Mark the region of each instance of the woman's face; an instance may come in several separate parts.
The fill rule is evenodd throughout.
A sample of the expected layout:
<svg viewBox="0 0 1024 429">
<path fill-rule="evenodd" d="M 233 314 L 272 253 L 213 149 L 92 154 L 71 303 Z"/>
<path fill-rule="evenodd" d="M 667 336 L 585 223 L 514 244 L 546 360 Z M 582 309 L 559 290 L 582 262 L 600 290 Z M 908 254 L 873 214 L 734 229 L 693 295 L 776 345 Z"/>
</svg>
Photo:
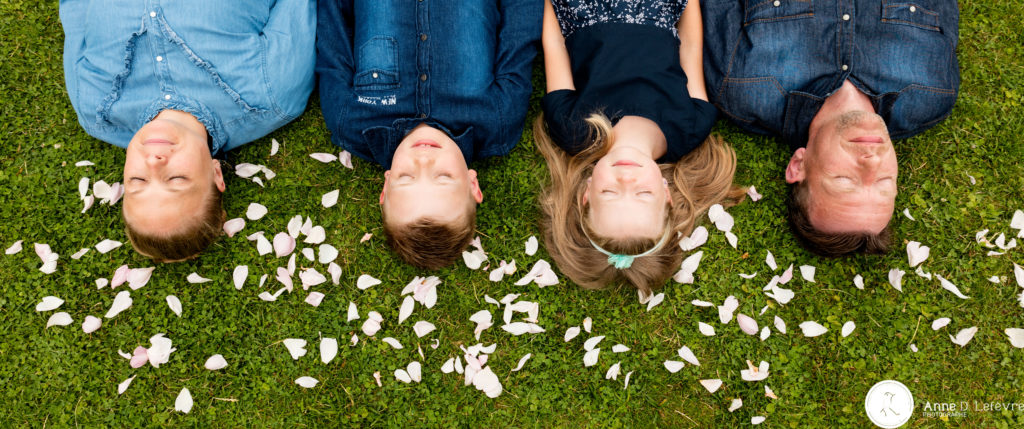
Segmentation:
<svg viewBox="0 0 1024 429">
<path fill-rule="evenodd" d="M 642 237 L 656 239 L 662 235 L 671 198 L 667 184 L 656 162 L 647 155 L 631 147 L 626 146 L 614 148 L 597 162 L 583 196 L 583 204 L 589 204 L 589 214 L 591 229 L 600 236 L 617 239 Z"/>
</svg>

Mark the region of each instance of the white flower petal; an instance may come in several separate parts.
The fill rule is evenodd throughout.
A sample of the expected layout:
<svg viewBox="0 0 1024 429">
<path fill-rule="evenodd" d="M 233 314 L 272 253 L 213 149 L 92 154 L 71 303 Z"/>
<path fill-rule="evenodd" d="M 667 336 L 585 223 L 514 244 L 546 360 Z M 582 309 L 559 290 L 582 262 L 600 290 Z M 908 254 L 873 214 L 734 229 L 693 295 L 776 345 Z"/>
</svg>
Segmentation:
<svg viewBox="0 0 1024 429">
<path fill-rule="evenodd" d="M 605 379 L 617 380 L 617 378 L 620 373 L 621 369 L 620 362 L 617 362 L 609 367 L 605 375 Z"/>
<path fill-rule="evenodd" d="M 682 261 L 680 269 L 672 278 L 677 282 L 683 284 L 692 284 L 695 280 L 693 275 L 698 268 L 703 255 L 703 251 L 699 251 L 692 254 Z"/>
<path fill-rule="evenodd" d="M 728 324 L 732 320 L 734 311 L 738 308 L 739 304 L 737 299 L 731 295 L 726 298 L 726 299 L 721 306 L 717 307 L 719 315 L 720 322 L 724 324 Z"/>
<path fill-rule="evenodd" d="M 596 348 L 587 352 L 584 356 L 583 360 L 585 368 L 586 367 L 594 366 L 597 362 L 599 357 L 600 349 Z"/>
<path fill-rule="evenodd" d="M 975 327 L 966 328 L 961 330 L 957 333 L 955 337 L 950 334 L 950 338 L 953 343 L 958 345 L 962 347 L 966 345 L 974 336 L 977 333 L 978 329 L 975 325 Z"/>
<path fill-rule="evenodd" d="M 1014 328 L 1006 328 L 1004 332 L 1007 336 L 1012 346 L 1018 348 L 1024 348 L 1024 329 Z"/>
<path fill-rule="evenodd" d="M 232 275 L 234 287 L 238 290 L 241 290 L 248 275 L 248 266 L 245 265 L 235 266 L 235 268 Z"/>
<path fill-rule="evenodd" d="M 258 220 L 268 213 L 268 209 L 261 204 L 257 203 L 252 203 L 247 207 L 246 216 L 248 219 L 253 221 Z"/>
<path fill-rule="evenodd" d="M 303 356 L 308 352 L 305 348 L 307 341 L 303 339 L 288 338 L 288 339 L 283 340 L 283 343 L 294 360 L 298 360 L 298 359 Z"/>
<path fill-rule="evenodd" d="M 333 246 L 329 244 L 320 244 L 318 251 L 319 252 L 318 259 L 319 263 L 323 264 L 327 264 L 333 262 L 337 257 L 339 253 L 337 249 Z"/>
<path fill-rule="evenodd" d="M 345 167 L 349 169 L 354 169 L 352 162 L 352 154 L 347 151 L 343 150 L 343 151 L 339 153 L 338 158 L 339 162 Z"/>
<path fill-rule="evenodd" d="M 172 340 L 163 336 L 165 335 L 161 333 L 150 337 L 151 347 L 147 349 L 147 355 L 149 363 L 155 368 L 159 368 L 159 365 L 169 362 L 169 355 L 177 349 L 172 348 Z"/>
<path fill-rule="evenodd" d="M 186 414 L 190 412 L 193 406 L 193 400 L 191 394 L 187 388 L 183 388 L 179 394 L 176 398 L 174 407 L 176 411 L 186 413 Z"/>
<path fill-rule="evenodd" d="M 308 376 L 303 376 L 296 379 L 295 382 L 298 385 L 305 388 L 313 388 L 320 382 L 316 379 Z"/>
<path fill-rule="evenodd" d="M 171 311 L 175 313 L 180 318 L 182 311 L 182 305 L 180 301 L 176 296 L 172 295 L 168 295 L 165 299 Z"/>
<path fill-rule="evenodd" d="M 395 349 L 402 349 L 404 348 L 402 344 L 396 339 L 391 337 L 386 337 L 381 340 L 385 343 L 386 343 Z"/>
<path fill-rule="evenodd" d="M 759 337 L 761 341 L 765 340 L 770 336 L 771 332 L 770 328 L 767 326 L 765 326 L 761 329 Z"/>
<path fill-rule="evenodd" d="M 435 325 L 429 322 L 421 320 L 415 323 L 413 327 L 414 332 L 419 339 L 428 334 L 436 329 Z"/>
<path fill-rule="evenodd" d="M 325 337 L 320 340 L 320 357 L 321 361 L 325 364 L 329 364 L 336 356 L 338 351 L 338 344 L 337 339 L 333 338 Z"/>
<path fill-rule="evenodd" d="M 120 395 L 124 393 L 128 388 L 136 376 L 134 375 L 127 379 L 122 382 L 118 384 L 117 389 L 118 395 Z"/>
<path fill-rule="evenodd" d="M 360 318 L 357 307 L 355 303 L 350 301 L 347 312 L 347 322 L 352 322 L 350 321 L 356 320 Z"/>
<path fill-rule="evenodd" d="M 198 284 L 205 283 L 211 281 L 211 279 L 202 277 L 202 276 L 194 272 L 193 272 L 187 276 L 187 281 L 192 284 Z"/>
<path fill-rule="evenodd" d="M 123 243 L 118 241 L 107 239 L 103 240 L 95 245 L 96 250 L 102 254 L 105 254 L 114 249 L 120 247 Z"/>
<path fill-rule="evenodd" d="M 959 289 L 955 285 L 944 278 L 940 275 L 936 274 L 934 275 L 939 279 L 941 287 L 951 292 L 959 298 L 962 299 L 969 299 L 969 297 L 962 294 Z"/>
<path fill-rule="evenodd" d="M 422 369 L 422 365 L 417 361 L 413 361 L 408 364 L 406 370 L 412 381 L 417 382 L 417 383 L 421 381 Z"/>
<path fill-rule="evenodd" d="M 653 308 L 663 302 L 665 298 L 665 293 L 657 293 L 651 298 L 647 304 L 647 310 L 648 312 Z"/>
<path fill-rule="evenodd" d="M 747 195 L 750 197 L 753 202 L 755 202 L 761 199 L 762 195 L 761 194 L 757 192 L 756 188 L 754 186 L 750 186 L 747 191 Z"/>
<path fill-rule="evenodd" d="M 854 277 L 854 285 L 859 289 L 863 290 L 864 288 L 864 284 L 863 277 L 859 274 Z"/>
<path fill-rule="evenodd" d="M 733 412 L 741 407 L 742 407 L 743 403 L 742 399 L 738 398 L 734 398 L 731 402 L 729 407 L 728 408 L 728 412 Z"/>
<path fill-rule="evenodd" d="M 737 323 L 742 331 L 748 335 L 753 335 L 757 334 L 759 329 L 757 322 L 752 318 L 741 313 L 736 316 Z"/>
<path fill-rule="evenodd" d="M 580 334 L 581 331 L 579 327 L 574 326 L 567 329 L 564 336 L 564 341 L 567 342 L 571 341 L 573 339 Z"/>
<path fill-rule="evenodd" d="M 47 322 L 46 327 L 48 328 L 52 326 L 65 326 L 70 325 L 73 321 L 70 315 L 66 312 L 59 312 L 50 316 Z"/>
<path fill-rule="evenodd" d="M 676 352 L 680 357 L 691 364 L 697 366 L 701 366 L 698 360 L 692 351 L 688 346 L 683 346 Z"/>
<path fill-rule="evenodd" d="M 89 315 L 84 320 L 82 324 L 82 328 L 84 333 L 88 334 L 94 332 L 100 328 L 102 323 L 100 319 L 96 317 Z"/>
<path fill-rule="evenodd" d="M 340 190 L 336 189 L 322 195 L 321 202 L 324 207 L 327 208 L 333 207 L 337 204 L 340 193 Z"/>
<path fill-rule="evenodd" d="M 334 262 L 330 262 L 328 266 L 327 272 L 331 275 L 331 280 L 334 285 L 339 285 L 340 277 L 342 273 L 341 267 Z"/>
<path fill-rule="evenodd" d="M 481 371 L 477 372 L 473 380 L 474 387 L 483 392 L 487 396 L 492 399 L 498 397 L 502 392 L 502 386 L 499 379 L 497 377 L 489 367 L 485 367 Z"/>
<path fill-rule="evenodd" d="M 364 321 L 361 327 L 362 332 L 366 335 L 372 337 L 380 330 L 381 326 L 379 321 L 372 319 L 368 319 Z"/>
<path fill-rule="evenodd" d="M 50 311 L 60 307 L 65 301 L 59 297 L 53 296 L 47 296 L 42 298 L 41 302 L 36 305 L 35 309 L 37 312 L 41 312 Z"/>
<path fill-rule="evenodd" d="M 304 300 L 304 302 L 314 307 L 319 307 L 323 300 L 325 296 L 323 293 L 314 291 L 315 292 L 310 292 Z"/>
<path fill-rule="evenodd" d="M 208 370 L 214 371 L 219 370 L 225 368 L 228 364 L 225 359 L 221 354 L 215 354 L 208 358 L 203 366 Z"/>
<path fill-rule="evenodd" d="M 846 337 L 850 335 L 854 330 L 856 326 L 854 322 L 852 321 L 847 321 L 842 327 L 841 329 L 841 333 L 842 337 Z"/>
<path fill-rule="evenodd" d="M 23 240 L 18 240 L 5 250 L 5 255 L 11 255 L 19 253 L 23 248 Z"/>
<path fill-rule="evenodd" d="M 455 358 L 450 358 L 442 365 L 441 369 L 442 373 L 447 374 L 449 374 L 455 371 L 454 366 Z M 516 372 L 517 369 L 512 370 Z"/>
<path fill-rule="evenodd" d="M 799 268 L 803 279 L 809 282 L 814 283 L 814 278 L 816 270 L 814 266 L 805 265 L 801 265 Z"/>
<path fill-rule="evenodd" d="M 703 226 L 697 226 L 688 237 L 684 237 L 679 243 L 679 245 L 684 252 L 690 251 L 706 243 L 709 236 L 708 230 Z"/>
<path fill-rule="evenodd" d="M 827 332 L 827 328 L 826 328 L 815 321 L 804 321 L 799 326 L 803 332 L 804 336 L 809 337 L 815 337 L 823 334 Z"/>
<path fill-rule="evenodd" d="M 741 370 L 741 378 L 745 381 L 761 381 L 765 379 L 770 375 L 768 370 L 769 366 L 768 362 L 761 361 L 759 367 L 754 367 L 751 362 L 752 361 L 746 360 L 748 368 L 749 369 Z"/>
<path fill-rule="evenodd" d="M 751 417 L 751 424 L 754 425 L 758 425 L 762 423 L 766 420 L 766 416 L 755 416 Z"/>
<path fill-rule="evenodd" d="M 894 268 L 889 271 L 888 277 L 890 285 L 898 291 L 902 292 L 902 279 L 905 273 L 904 271 Z"/>
<path fill-rule="evenodd" d="M 594 349 L 606 336 L 596 336 L 589 339 L 585 341 L 584 346 L 584 350 L 589 351 Z"/>
<path fill-rule="evenodd" d="M 591 333 L 592 327 L 592 320 L 590 317 L 586 317 L 582 322 L 583 330 L 587 332 L 587 333 Z"/>
<path fill-rule="evenodd" d="M 532 353 L 528 353 L 522 357 L 518 362 L 516 367 L 511 370 L 512 372 L 516 372 L 522 369 L 526 362 L 532 357 Z"/>
<path fill-rule="evenodd" d="M 273 239 L 273 246 L 276 257 L 282 257 L 290 255 L 294 250 L 296 245 L 295 238 L 284 232 L 282 232 L 275 235 Z"/>
<path fill-rule="evenodd" d="M 626 352 L 630 350 L 630 348 L 622 344 L 616 344 L 616 345 L 612 347 L 612 352 L 617 353 L 621 353 Z"/>
<path fill-rule="evenodd" d="M 394 375 L 396 379 L 402 382 L 407 384 L 412 382 L 412 379 L 406 370 L 399 368 L 394 371 Z"/>
<path fill-rule="evenodd" d="M 777 330 L 783 334 L 786 334 L 786 325 L 783 319 L 776 315 L 774 319 L 774 325 Z"/>
<path fill-rule="evenodd" d="M 398 321 L 399 324 L 403 323 L 412 313 L 414 309 L 415 305 L 415 299 L 411 296 L 406 296 L 403 301 L 400 307 Z"/>
<path fill-rule="evenodd" d="M 539 246 L 537 238 L 534 236 L 530 236 L 527 240 L 525 244 L 525 253 L 529 256 L 533 256 L 537 251 Z"/>
<path fill-rule="evenodd" d="M 311 153 L 310 156 L 312 158 L 323 163 L 329 163 L 337 160 L 337 156 L 333 154 L 329 153 Z"/>
<path fill-rule="evenodd" d="M 766 263 L 772 271 L 778 270 L 777 269 L 777 264 L 775 260 L 774 256 L 771 251 L 767 251 L 766 258 Z"/>
<path fill-rule="evenodd" d="M 714 393 L 720 388 L 722 384 L 722 380 L 718 379 L 703 379 L 699 380 L 700 384 L 710 393 Z"/>
<path fill-rule="evenodd" d="M 631 375 L 632 375 L 634 371 L 631 371 L 626 374 L 624 382 L 624 390 L 628 388 L 630 381 Z"/>
<path fill-rule="evenodd" d="M 932 322 L 931 327 L 933 331 L 938 330 L 946 326 L 951 322 L 950 318 L 943 317 L 935 320 Z"/>
<path fill-rule="evenodd" d="M 911 268 L 915 267 L 927 259 L 930 253 L 930 247 L 924 246 L 920 243 L 916 241 L 910 241 L 907 245 L 906 252 L 907 250 L 909 264 Z"/>
<path fill-rule="evenodd" d="M 482 252 L 478 250 L 471 251 L 473 252 L 465 251 L 462 254 L 465 265 L 472 270 L 476 270 L 480 268 L 484 260 L 486 260 L 486 255 Z"/>
<path fill-rule="evenodd" d="M 702 334 L 706 336 L 714 336 L 715 332 L 714 328 L 710 325 L 703 322 L 698 322 L 698 328 L 701 334 Z"/>
<path fill-rule="evenodd" d="M 365 290 L 371 287 L 381 283 L 381 281 L 367 274 L 363 274 L 358 277 L 357 282 L 357 288 L 361 290 Z"/>
<path fill-rule="evenodd" d="M 115 297 L 111 307 L 105 315 L 104 317 L 108 319 L 115 317 L 119 313 L 129 308 L 132 304 L 132 299 L 128 291 L 120 291 Z"/>
</svg>

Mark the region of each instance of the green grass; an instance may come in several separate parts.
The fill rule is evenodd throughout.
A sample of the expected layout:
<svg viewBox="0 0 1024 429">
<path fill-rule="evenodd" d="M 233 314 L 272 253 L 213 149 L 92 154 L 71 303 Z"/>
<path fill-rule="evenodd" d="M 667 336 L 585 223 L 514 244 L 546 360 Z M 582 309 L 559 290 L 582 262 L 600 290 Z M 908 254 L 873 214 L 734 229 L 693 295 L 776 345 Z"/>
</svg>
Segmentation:
<svg viewBox="0 0 1024 429">
<path fill-rule="evenodd" d="M 740 250 L 729 248 L 721 234 L 713 231 L 694 285 L 667 284 L 665 303 L 647 313 L 630 288 L 591 292 L 566 283 L 542 289 L 512 285 L 545 251 L 526 257 L 522 242 L 538 232 L 537 192 L 545 173 L 528 131 L 510 156 L 476 164 L 487 199 L 479 208 L 478 229 L 492 262 L 515 259 L 521 270 L 497 284 L 461 264 L 435 273 L 443 280 L 434 309 L 418 308 L 404 325 L 396 325 L 401 288 L 420 272 L 401 263 L 383 246 L 376 197 L 383 180 L 380 168 L 357 160 L 355 170 L 317 163 L 307 154 L 333 151 L 315 96 L 301 119 L 228 155 L 230 163 L 263 163 L 279 174 L 263 188 L 229 174 L 226 207 L 230 217 L 241 216 L 249 202 L 265 203 L 271 213 L 192 261 L 158 266 L 150 284 L 132 294 L 134 306 L 88 336 L 79 329 L 84 316 L 105 314 L 115 293 L 92 285 L 121 265 L 152 266 L 125 246 L 103 256 L 94 250 L 76 262 L 69 255 L 107 238 L 126 242 L 117 207 L 95 206 L 83 216 L 76 189 L 80 176 L 119 182 L 124 152 L 83 133 L 65 94 L 61 64 L 62 37 L 56 2 L 0 1 L 0 248 L 25 239 L 25 251 L 0 258 L 0 426 L 443 426 L 528 427 L 541 426 L 730 427 L 748 425 L 752 415 L 767 415 L 766 427 L 870 427 L 862 406 L 868 387 L 884 378 L 901 380 L 918 401 L 911 427 L 1019 427 L 1024 421 L 1020 412 L 976 412 L 946 421 L 921 415 L 924 402 L 1021 402 L 1024 352 L 1011 346 L 1001 330 L 1023 326 L 1011 262 L 1024 263 L 1021 246 L 995 258 L 973 240 L 976 230 L 1014 233 L 1007 225 L 1014 210 L 1024 208 L 1024 146 L 1019 140 L 1024 133 L 1024 31 L 1017 1 L 961 1 L 961 93 L 952 117 L 920 136 L 896 143 L 901 161 L 897 210 L 910 209 L 917 222 L 895 215 L 896 243 L 890 255 L 824 260 L 799 249 L 785 226 L 783 167 L 789 155 L 781 141 L 742 133 L 723 120 L 716 126 L 739 153 L 738 183 L 756 185 L 766 198 L 733 208 Z M 342 284 L 315 287 L 328 296 L 318 309 L 306 305 L 301 289 L 270 304 L 257 299 L 256 277 L 286 263 L 282 258 L 259 257 L 244 235 L 260 230 L 276 233 L 297 213 L 328 229 L 328 242 L 341 250 Z M 505 387 L 503 395 L 493 400 L 438 369 L 462 345 L 475 345 L 469 314 L 487 308 L 483 295 L 499 298 L 511 292 L 540 303 L 543 334 L 512 337 L 496 326 L 484 332 L 481 342 L 499 345 L 489 362 Z M 790 332 L 762 342 L 716 320 L 716 312 L 688 304 L 695 298 L 721 303 L 728 294 L 738 297 L 741 311 L 768 325 L 775 314 L 786 320 Z M 959 300 L 929 281 L 908 273 L 901 294 L 886 284 L 889 268 L 907 269 L 905 241 L 917 240 L 932 248 L 924 269 L 951 279 L 971 300 Z M 795 300 L 781 308 L 759 290 L 771 276 L 763 260 L 769 249 L 784 268 L 791 263 L 817 266 L 816 284 L 794 279 Z M 133 369 L 115 352 L 145 345 L 155 333 L 166 333 L 177 348 L 166 365 Z M 582 367 L 584 335 L 567 345 L 561 335 L 588 316 L 594 319 L 594 335 L 606 335 L 598 365 Z M 345 322 L 347 302 L 356 301 L 362 314 L 375 309 L 385 317 L 383 331 L 351 348 L 346 343 L 363 321 Z M 45 295 L 60 295 L 75 322 L 67 327 L 43 328 L 50 313 L 36 313 L 33 306 Z M 670 374 L 661 365 L 683 344 L 692 348 L 703 365 Z M 396 382 L 391 372 L 418 358 L 418 344 L 425 354 L 423 382 L 407 385 Z M 43 275 L 31 245 L 48 242 L 61 256 L 57 273 Z M 771 362 L 767 382 L 743 382 L 738 375 L 746 360 Z M 338 358 L 325 367 L 318 359 L 318 335 L 337 337 L 342 344 Z M 308 339 L 308 355 L 294 362 L 280 342 L 287 337 Z M 190 388 L 196 404 L 190 415 L 173 412 L 174 400 L 181 387 Z M 617 361 L 634 374 L 629 389 L 602 376 Z M 964 349 L 952 344 L 946 335 L 973 325 L 981 330 Z M 231 269 L 248 264 L 252 274 L 242 292 L 231 287 Z M 805 338 L 796 325 L 814 319 L 831 330 L 821 337 Z M 409 329 L 416 320 L 431 320 L 439 329 L 421 341 Z M 223 353 L 230 366 L 215 373 L 202 368 L 207 356 Z M 382 279 L 384 283 L 362 292 L 353 286 L 362 272 Z M 338 206 L 324 210 L 319 196 L 336 188 L 343 192 Z M 172 314 L 163 300 L 172 293 L 185 304 L 182 318 Z M 696 380 L 721 377 L 725 387 L 710 395 Z M 705 338 L 696 331 L 697 320 L 714 324 L 719 335 Z M 321 381 L 314 389 L 302 389 L 292 382 L 305 374 Z M 184 280 L 193 270 L 215 281 L 193 286 Z M 848 319 L 859 326 L 849 338 L 840 338 L 838 328 Z M 954 321 L 938 332 L 930 330 L 931 320 L 945 315 Z M 401 340 L 406 349 L 393 350 L 378 339 L 389 335 Z M 125 394 L 117 396 L 116 384 L 133 375 L 138 376 Z M 279 155 L 268 157 L 270 136 L 284 143 Z M 509 372 L 526 352 L 534 355 L 521 372 Z M 743 398 L 744 406 L 732 414 L 725 409 L 734 397 Z M 854 289 L 851 278 L 862 273 L 867 289 Z M 615 356 L 608 350 L 619 342 L 632 351 Z M 764 398 L 763 384 L 771 386 L 780 399 Z M 86 158 L 97 165 L 78 169 L 73 163 Z M 531 119 L 537 114 L 539 91 L 531 101 Z M 736 274 L 756 271 L 759 277 L 745 281 Z M 374 384 L 373 371 L 381 371 L 384 387 Z M 375 233 L 370 242 L 358 243 L 365 232 Z M 1000 275 L 999 285 L 985 280 Z"/>
</svg>

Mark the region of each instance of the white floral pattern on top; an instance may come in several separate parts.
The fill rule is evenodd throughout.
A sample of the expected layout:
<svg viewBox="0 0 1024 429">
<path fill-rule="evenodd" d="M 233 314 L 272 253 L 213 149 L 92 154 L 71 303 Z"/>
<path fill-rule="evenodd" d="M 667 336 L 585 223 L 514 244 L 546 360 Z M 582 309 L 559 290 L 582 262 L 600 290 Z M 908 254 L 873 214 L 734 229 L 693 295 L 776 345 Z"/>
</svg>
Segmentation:
<svg viewBox="0 0 1024 429">
<path fill-rule="evenodd" d="M 676 36 L 676 26 L 688 0 L 552 0 L 553 8 L 558 19 L 563 36 L 568 37 L 576 31 L 600 23 L 615 22 L 635 24 L 651 25 L 671 31 Z"/>
</svg>

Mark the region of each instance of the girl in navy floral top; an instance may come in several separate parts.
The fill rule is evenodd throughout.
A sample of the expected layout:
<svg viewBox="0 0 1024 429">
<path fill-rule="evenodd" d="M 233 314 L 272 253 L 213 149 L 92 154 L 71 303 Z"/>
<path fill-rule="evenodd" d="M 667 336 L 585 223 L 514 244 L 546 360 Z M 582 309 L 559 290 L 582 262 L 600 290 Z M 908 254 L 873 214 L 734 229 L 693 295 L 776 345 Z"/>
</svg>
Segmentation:
<svg viewBox="0 0 1024 429">
<path fill-rule="evenodd" d="M 702 69 L 702 27 L 698 0 L 647 1 L 639 0 L 546 0 L 543 36 L 547 92 L 542 102 L 544 114 L 534 125 L 538 146 L 548 163 L 552 181 L 542 195 L 543 224 L 546 244 L 561 271 L 583 287 L 594 288 L 627 281 L 640 289 L 642 299 L 665 281 L 680 264 L 683 252 L 676 244 L 680 235 L 689 235 L 697 220 L 713 203 L 734 204 L 742 198 L 743 190 L 732 185 L 736 157 L 730 147 L 709 135 L 717 113 L 707 101 Z"/>
</svg>

